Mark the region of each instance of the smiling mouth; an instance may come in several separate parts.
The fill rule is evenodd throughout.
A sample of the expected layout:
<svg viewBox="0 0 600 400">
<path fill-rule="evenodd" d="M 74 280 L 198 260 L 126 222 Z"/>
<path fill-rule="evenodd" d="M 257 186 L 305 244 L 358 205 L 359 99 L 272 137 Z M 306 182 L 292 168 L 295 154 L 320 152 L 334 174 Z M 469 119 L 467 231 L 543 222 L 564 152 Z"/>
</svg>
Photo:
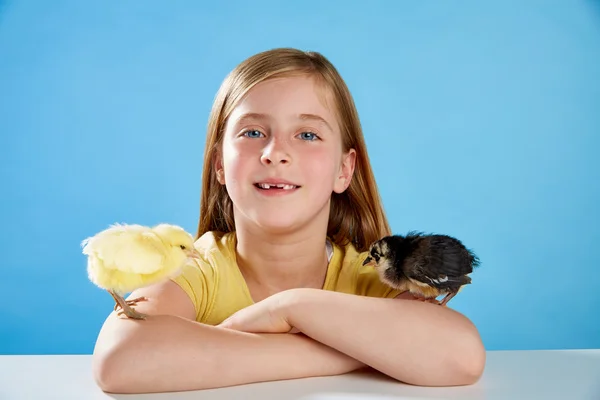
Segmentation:
<svg viewBox="0 0 600 400">
<path fill-rule="evenodd" d="M 299 188 L 301 186 L 289 184 L 281 184 L 259 183 L 255 183 L 254 186 L 260 189 L 265 190 L 291 190 Z"/>
</svg>

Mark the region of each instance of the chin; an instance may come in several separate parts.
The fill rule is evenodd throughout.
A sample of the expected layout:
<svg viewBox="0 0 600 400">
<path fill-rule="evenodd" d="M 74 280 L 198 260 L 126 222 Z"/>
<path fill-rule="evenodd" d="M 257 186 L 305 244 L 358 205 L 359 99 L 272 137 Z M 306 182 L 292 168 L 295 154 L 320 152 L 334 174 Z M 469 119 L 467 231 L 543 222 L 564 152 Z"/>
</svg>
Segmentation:
<svg viewBox="0 0 600 400">
<path fill-rule="evenodd" d="M 256 225 L 260 227 L 260 229 L 266 232 L 273 234 L 285 234 L 290 233 L 297 230 L 301 228 L 304 224 L 296 219 L 292 219 L 288 217 L 288 218 L 275 219 L 271 217 L 267 218 L 259 218 L 255 219 Z"/>
<path fill-rule="evenodd" d="M 298 215 L 297 212 L 293 212 L 290 210 L 283 209 L 276 211 L 273 210 L 269 211 L 265 210 L 253 216 L 250 220 L 254 222 L 261 230 L 270 234 L 276 234 L 281 235 L 293 233 L 303 229 L 316 222 L 316 218 L 308 215 Z"/>
<path fill-rule="evenodd" d="M 316 225 L 322 225 L 327 226 L 329 207 L 329 203 L 315 209 L 314 201 L 304 200 L 305 201 L 282 202 L 278 204 L 271 204 L 263 203 L 257 206 L 252 207 L 243 212 L 238 207 L 233 211 L 239 215 L 243 215 L 243 219 L 247 222 L 258 227 L 262 230 L 271 234 L 288 234 Z"/>
</svg>

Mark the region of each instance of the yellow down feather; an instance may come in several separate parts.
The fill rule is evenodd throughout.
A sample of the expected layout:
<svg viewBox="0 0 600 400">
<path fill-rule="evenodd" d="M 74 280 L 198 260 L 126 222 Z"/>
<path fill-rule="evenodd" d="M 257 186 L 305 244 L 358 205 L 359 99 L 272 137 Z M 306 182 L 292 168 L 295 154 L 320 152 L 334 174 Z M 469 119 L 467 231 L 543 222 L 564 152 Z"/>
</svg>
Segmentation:
<svg viewBox="0 0 600 400">
<path fill-rule="evenodd" d="M 139 225 L 131 225 L 115 224 L 107 229 L 82 241 L 83 254 L 88 255 L 87 269 L 88 277 L 93 283 L 101 288 L 123 295 L 136 289 L 157 283 L 177 275 L 188 258 L 192 257 L 197 258 L 198 254 L 194 247 L 193 237 L 178 226 L 165 224 L 161 224 L 152 228 Z"/>
</svg>

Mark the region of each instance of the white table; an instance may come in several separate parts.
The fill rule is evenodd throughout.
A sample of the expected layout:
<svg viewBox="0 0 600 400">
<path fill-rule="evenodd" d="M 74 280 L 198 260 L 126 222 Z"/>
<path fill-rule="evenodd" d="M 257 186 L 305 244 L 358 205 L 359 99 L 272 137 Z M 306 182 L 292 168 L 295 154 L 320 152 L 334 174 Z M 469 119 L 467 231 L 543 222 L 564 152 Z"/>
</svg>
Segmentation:
<svg viewBox="0 0 600 400">
<path fill-rule="evenodd" d="M 161 394 L 127 395 L 106 394 L 96 386 L 91 373 L 91 355 L 50 356 L 0 356 L 0 400 L 25 399 L 78 399 L 125 399 L 172 400 L 195 399 L 211 400 L 238 399 L 283 400 L 292 399 L 315 400 L 367 399 L 376 400 L 403 399 L 459 399 L 463 400 L 478 399 L 494 400 L 498 399 L 519 400 L 553 399 L 568 400 L 600 400 L 600 349 L 588 350 L 524 351 L 488 351 L 487 364 L 483 377 L 477 384 L 463 387 L 437 388 L 417 387 L 401 384 L 375 372 L 360 372 L 339 376 L 260 383 L 226 388 L 198 391 Z"/>
</svg>

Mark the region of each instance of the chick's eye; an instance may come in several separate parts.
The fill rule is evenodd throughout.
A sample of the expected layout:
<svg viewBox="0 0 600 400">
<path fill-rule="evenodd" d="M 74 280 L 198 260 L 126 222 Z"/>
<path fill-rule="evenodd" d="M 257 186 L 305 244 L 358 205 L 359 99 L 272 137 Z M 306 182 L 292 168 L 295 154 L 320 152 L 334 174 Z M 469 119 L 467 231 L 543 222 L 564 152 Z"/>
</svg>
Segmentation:
<svg viewBox="0 0 600 400">
<path fill-rule="evenodd" d="M 317 140 L 320 138 L 315 133 L 306 131 L 308 132 L 303 132 L 299 135 L 303 140 L 312 141 Z"/>
<path fill-rule="evenodd" d="M 263 133 L 257 130 L 248 130 L 244 132 L 244 136 L 252 138 L 257 138 L 261 137 L 262 134 Z"/>
<path fill-rule="evenodd" d="M 186 246 L 182 245 L 180 245 L 180 248 L 183 250 L 187 249 L 186 248 Z"/>
</svg>

